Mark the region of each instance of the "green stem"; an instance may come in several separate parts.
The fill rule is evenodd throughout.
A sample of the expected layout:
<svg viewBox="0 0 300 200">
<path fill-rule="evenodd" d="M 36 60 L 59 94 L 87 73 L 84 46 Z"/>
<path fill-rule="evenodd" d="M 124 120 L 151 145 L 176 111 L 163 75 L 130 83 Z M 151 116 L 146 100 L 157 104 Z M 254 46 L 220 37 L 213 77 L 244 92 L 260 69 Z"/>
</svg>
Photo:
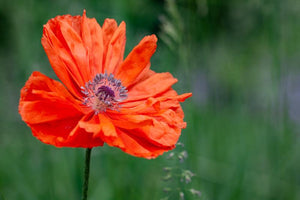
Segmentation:
<svg viewBox="0 0 300 200">
<path fill-rule="evenodd" d="M 87 148 L 86 151 L 85 163 L 84 180 L 83 187 L 82 200 L 87 200 L 88 187 L 89 179 L 90 163 L 91 150 L 92 150 L 91 148 Z"/>
</svg>

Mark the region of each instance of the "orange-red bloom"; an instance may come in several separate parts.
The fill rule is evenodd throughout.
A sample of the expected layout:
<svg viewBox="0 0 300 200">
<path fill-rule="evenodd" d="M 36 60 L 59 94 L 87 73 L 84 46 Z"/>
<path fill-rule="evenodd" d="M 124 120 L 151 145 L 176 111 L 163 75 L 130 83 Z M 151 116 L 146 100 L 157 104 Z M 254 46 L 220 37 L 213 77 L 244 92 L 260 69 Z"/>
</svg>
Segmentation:
<svg viewBox="0 0 300 200">
<path fill-rule="evenodd" d="M 43 30 L 42 43 L 54 71 L 62 83 L 52 79 L 38 72 L 33 72 L 21 91 L 19 107 L 19 112 L 22 118 L 32 130 L 33 135 L 43 142 L 59 147 L 81 147 L 90 148 L 103 145 L 103 143 L 120 148 L 127 153 L 136 156 L 148 158 L 153 158 L 168 150 L 173 149 L 181 133 L 181 129 L 187 126 L 183 120 L 184 114 L 179 103 L 192 95 L 191 93 L 179 95 L 170 87 L 178 81 L 169 73 L 156 73 L 150 69 L 150 59 L 156 48 L 157 39 L 155 35 L 147 36 L 133 49 L 127 57 L 123 60 L 126 39 L 125 34 L 125 23 L 123 22 L 118 26 L 115 20 L 107 18 L 101 28 L 94 18 L 87 18 L 84 11 L 83 16 L 72 16 L 68 15 L 58 16 L 48 21 Z"/>
</svg>

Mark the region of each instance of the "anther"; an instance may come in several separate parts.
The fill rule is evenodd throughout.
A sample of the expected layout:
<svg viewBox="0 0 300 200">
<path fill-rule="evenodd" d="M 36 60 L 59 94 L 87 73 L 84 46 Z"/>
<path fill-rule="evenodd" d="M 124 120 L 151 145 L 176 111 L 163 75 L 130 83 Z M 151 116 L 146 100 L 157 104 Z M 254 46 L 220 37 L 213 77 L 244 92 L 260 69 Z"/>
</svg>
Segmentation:
<svg viewBox="0 0 300 200">
<path fill-rule="evenodd" d="M 115 79 L 113 75 L 111 74 L 103 73 L 105 74 L 98 74 L 94 77 L 93 81 L 88 81 L 85 85 L 85 87 L 81 87 L 82 91 L 82 93 L 86 96 L 83 100 L 83 104 L 87 106 L 92 108 L 95 112 L 96 114 L 100 112 L 105 112 L 107 109 L 116 110 L 118 111 L 120 107 L 119 103 L 126 99 L 127 97 L 127 92 L 126 88 L 122 85 L 120 80 Z"/>
</svg>

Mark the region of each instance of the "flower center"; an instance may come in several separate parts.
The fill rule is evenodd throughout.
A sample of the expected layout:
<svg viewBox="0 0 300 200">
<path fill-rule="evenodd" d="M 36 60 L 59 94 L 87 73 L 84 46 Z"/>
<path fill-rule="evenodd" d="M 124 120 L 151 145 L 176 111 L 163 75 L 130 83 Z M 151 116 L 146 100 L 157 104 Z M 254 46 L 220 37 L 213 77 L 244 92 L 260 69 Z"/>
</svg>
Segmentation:
<svg viewBox="0 0 300 200">
<path fill-rule="evenodd" d="M 105 112 L 108 109 L 115 110 L 119 111 L 120 105 L 118 104 L 127 98 L 127 92 L 126 87 L 122 86 L 121 81 L 114 78 L 115 77 L 111 74 L 104 73 L 104 74 L 100 73 L 102 74 L 97 74 L 93 80 L 86 83 L 85 87 L 81 87 L 82 91 L 82 93 L 86 96 L 83 100 L 83 104 L 87 106 L 92 108 L 95 112 L 97 114 L 101 112 Z"/>
</svg>

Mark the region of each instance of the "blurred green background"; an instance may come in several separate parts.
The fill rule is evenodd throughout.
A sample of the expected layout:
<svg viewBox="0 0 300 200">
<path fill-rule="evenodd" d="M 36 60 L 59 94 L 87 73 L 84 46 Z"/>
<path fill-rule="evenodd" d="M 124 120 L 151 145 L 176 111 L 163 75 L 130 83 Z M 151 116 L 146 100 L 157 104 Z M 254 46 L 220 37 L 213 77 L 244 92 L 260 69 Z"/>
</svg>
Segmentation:
<svg viewBox="0 0 300 200">
<path fill-rule="evenodd" d="M 180 93 L 193 91 L 193 97 L 184 103 L 185 119 L 188 125 L 183 131 L 180 141 L 184 143 L 188 156 L 184 163 L 168 159 L 166 154 L 154 160 L 148 160 L 129 156 L 118 149 L 105 146 L 93 149 L 89 194 L 90 200 L 145 200 L 162 199 L 169 196 L 169 200 L 181 199 L 179 192 L 184 191 L 185 199 L 230 200 L 261 200 L 300 200 L 300 8 L 300 1 L 294 0 L 226 0 L 145 0 L 141 1 L 127 0 L 91 0 L 87 1 L 47 0 L 0 0 L 0 7 L 0 140 L 0 199 L 17 200 L 80 199 L 83 170 L 84 149 L 56 148 L 42 143 L 32 136 L 29 128 L 21 120 L 17 110 L 20 89 L 33 71 L 40 71 L 54 78 L 55 76 L 41 45 L 42 27 L 50 18 L 64 14 L 81 15 L 86 8 L 88 17 L 95 17 L 101 25 L 105 18 L 115 18 L 118 22 L 125 21 L 127 26 L 127 36 L 126 55 L 145 35 L 154 33 L 159 37 L 157 53 L 152 57 L 152 69 L 158 72 L 169 71 L 180 81 L 173 87 Z M 191 183 L 185 184 L 179 180 L 178 174 L 172 174 L 171 181 L 162 180 L 166 174 L 162 169 L 167 166 L 177 169 L 188 169 L 195 173 Z M 189 195 L 190 187 L 201 191 L 201 197 Z M 172 191 L 164 194 L 163 189 L 170 187 Z M 183 148 L 173 151 L 179 154 Z"/>
</svg>

